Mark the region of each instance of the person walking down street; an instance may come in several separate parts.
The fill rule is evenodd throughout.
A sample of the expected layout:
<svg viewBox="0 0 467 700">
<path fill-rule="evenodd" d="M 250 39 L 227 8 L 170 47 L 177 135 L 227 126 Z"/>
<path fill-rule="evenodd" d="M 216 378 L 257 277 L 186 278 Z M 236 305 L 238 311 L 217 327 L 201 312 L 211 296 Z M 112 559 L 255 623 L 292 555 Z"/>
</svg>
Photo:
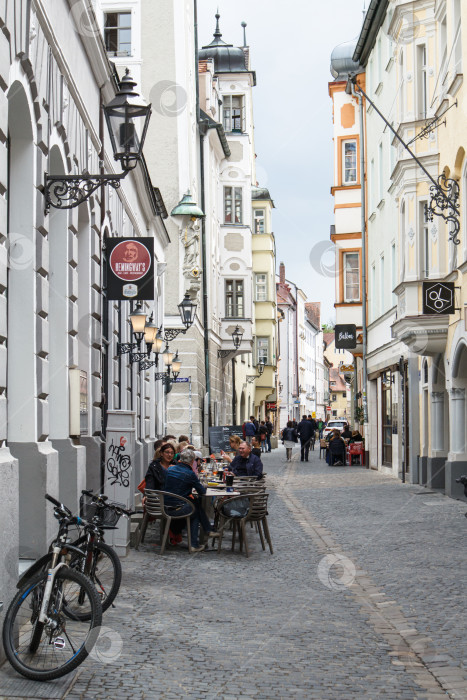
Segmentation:
<svg viewBox="0 0 467 700">
<path fill-rule="evenodd" d="M 256 428 L 254 422 L 254 418 L 250 416 L 250 419 L 244 423 L 243 427 L 244 429 L 244 433 L 245 441 L 250 444 L 251 444 L 251 440 L 252 436 L 256 434 Z"/>
<path fill-rule="evenodd" d="M 282 441 L 285 446 L 286 450 L 287 462 L 292 461 L 292 454 L 293 448 L 298 441 L 297 431 L 294 427 L 293 421 L 288 421 L 287 426 L 283 429 L 282 434 Z"/>
<path fill-rule="evenodd" d="M 239 455 L 235 457 L 230 466 L 230 471 L 236 476 L 256 476 L 258 479 L 262 477 L 263 471 L 263 465 L 260 458 L 256 455 L 252 453 L 251 445 L 246 442 L 242 442 L 239 447 Z"/>
<path fill-rule="evenodd" d="M 273 425 L 271 421 L 268 416 L 266 422 L 266 426 L 268 431 L 266 440 L 267 444 L 267 450 L 270 454 L 271 450 L 271 436 L 273 432 Z"/>
<path fill-rule="evenodd" d="M 193 489 L 201 496 L 206 493 L 206 489 L 201 483 L 192 468 L 196 458 L 195 451 L 186 447 L 180 454 L 180 461 L 168 469 L 166 477 L 165 490 L 166 492 L 181 496 L 187 499 L 191 497 Z M 200 497 L 194 499 L 195 509 L 190 519 L 190 528 L 192 551 L 196 552 L 204 550 L 204 545 L 199 545 L 199 525 L 211 537 L 217 536 L 216 532 L 211 530 L 210 522 L 201 505 Z M 180 516 L 191 511 L 189 504 L 183 504 L 178 500 L 167 495 L 164 500 L 168 514 Z"/>
<path fill-rule="evenodd" d="M 264 420 L 259 424 L 258 434 L 261 444 L 261 451 L 263 452 L 267 452 L 267 436 L 268 432 L 265 421 Z"/>
<path fill-rule="evenodd" d="M 298 426 L 297 431 L 300 438 L 301 448 L 301 461 L 308 461 L 309 454 L 310 444 L 315 433 L 315 422 L 308 420 L 305 414 Z"/>
<path fill-rule="evenodd" d="M 322 419 L 320 419 L 319 418 L 318 423 L 319 439 L 322 439 L 324 427 L 324 423 Z"/>
</svg>

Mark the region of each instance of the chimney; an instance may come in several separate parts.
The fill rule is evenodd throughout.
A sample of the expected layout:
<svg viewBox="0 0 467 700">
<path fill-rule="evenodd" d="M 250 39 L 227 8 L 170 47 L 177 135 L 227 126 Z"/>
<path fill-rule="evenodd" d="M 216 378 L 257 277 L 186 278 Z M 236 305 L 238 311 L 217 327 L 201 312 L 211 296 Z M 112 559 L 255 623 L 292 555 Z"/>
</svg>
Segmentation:
<svg viewBox="0 0 467 700">
<path fill-rule="evenodd" d="M 280 282 L 281 284 L 285 284 L 285 266 L 283 262 L 280 262 L 279 271 Z"/>
</svg>

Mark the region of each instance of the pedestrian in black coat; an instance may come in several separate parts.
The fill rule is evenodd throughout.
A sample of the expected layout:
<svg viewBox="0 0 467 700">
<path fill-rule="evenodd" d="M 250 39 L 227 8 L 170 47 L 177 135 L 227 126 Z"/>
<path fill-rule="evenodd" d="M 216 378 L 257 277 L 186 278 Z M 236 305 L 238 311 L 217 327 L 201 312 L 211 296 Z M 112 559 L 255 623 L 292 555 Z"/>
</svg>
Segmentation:
<svg viewBox="0 0 467 700">
<path fill-rule="evenodd" d="M 307 419 L 308 418 L 304 415 L 302 419 L 297 428 L 298 433 L 300 438 L 301 448 L 301 461 L 308 461 L 310 445 L 311 441 L 315 434 L 315 429 L 314 420 L 313 422 Z"/>
</svg>

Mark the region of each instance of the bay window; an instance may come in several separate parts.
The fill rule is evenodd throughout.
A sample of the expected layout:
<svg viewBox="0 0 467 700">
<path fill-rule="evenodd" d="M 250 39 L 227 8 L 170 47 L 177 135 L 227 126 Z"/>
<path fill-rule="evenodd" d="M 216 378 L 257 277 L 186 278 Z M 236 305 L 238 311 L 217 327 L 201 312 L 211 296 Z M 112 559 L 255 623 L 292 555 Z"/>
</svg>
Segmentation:
<svg viewBox="0 0 467 700">
<path fill-rule="evenodd" d="M 224 223 L 229 223 L 242 224 L 242 187 L 224 187 Z"/>
<path fill-rule="evenodd" d="M 360 269 L 359 252 L 349 252 L 343 254 L 343 270 L 344 280 L 343 284 L 344 288 L 344 302 L 351 302 L 360 301 Z"/>
</svg>

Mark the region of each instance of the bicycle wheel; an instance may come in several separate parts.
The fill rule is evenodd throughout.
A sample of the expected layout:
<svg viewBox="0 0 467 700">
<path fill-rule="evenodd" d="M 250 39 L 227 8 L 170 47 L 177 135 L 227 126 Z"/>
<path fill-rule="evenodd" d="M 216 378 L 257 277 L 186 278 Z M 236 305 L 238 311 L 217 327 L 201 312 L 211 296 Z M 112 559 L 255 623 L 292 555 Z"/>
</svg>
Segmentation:
<svg viewBox="0 0 467 700">
<path fill-rule="evenodd" d="M 120 559 L 118 555 L 110 546 L 103 542 L 96 542 L 93 547 L 93 554 L 92 561 L 87 566 L 86 559 L 86 554 L 83 550 L 83 558 L 78 555 L 74 555 L 70 565 L 85 574 L 94 584 L 101 601 L 102 609 L 104 611 L 110 607 L 117 595 L 121 584 L 122 574 L 122 569 Z M 88 619 L 87 613 L 79 613 L 81 620 Z"/>
<path fill-rule="evenodd" d="M 47 576 L 44 572 L 30 580 L 18 592 L 8 608 L 3 625 L 3 643 L 6 656 L 14 669 L 27 678 L 40 681 L 52 680 L 68 674 L 83 662 L 96 642 L 102 620 L 102 608 L 94 585 L 80 572 L 63 567 L 56 574 L 50 597 L 47 614 L 49 619 L 46 623 L 38 622 Z M 89 620 L 80 619 L 81 612 L 85 607 L 88 611 Z M 84 592 L 83 603 L 79 604 L 78 599 Z"/>
</svg>

